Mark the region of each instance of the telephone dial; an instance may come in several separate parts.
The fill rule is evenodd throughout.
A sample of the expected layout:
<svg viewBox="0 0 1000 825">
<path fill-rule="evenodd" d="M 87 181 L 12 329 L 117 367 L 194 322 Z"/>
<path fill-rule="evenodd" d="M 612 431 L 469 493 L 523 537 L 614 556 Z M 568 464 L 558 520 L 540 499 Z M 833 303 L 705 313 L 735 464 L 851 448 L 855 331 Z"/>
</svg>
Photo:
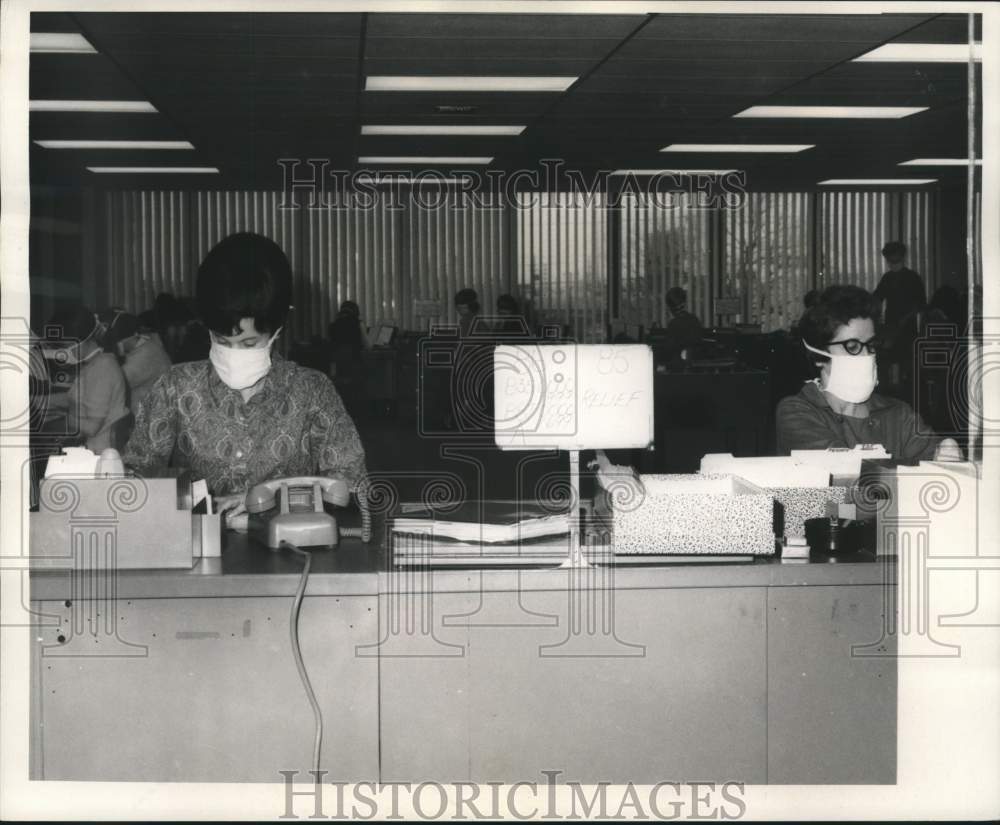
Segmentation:
<svg viewBox="0 0 1000 825">
<path fill-rule="evenodd" d="M 268 547 L 278 550 L 284 542 L 299 547 L 336 547 L 340 536 L 359 535 L 366 543 L 370 538 L 370 520 L 365 502 L 359 494 L 363 528 L 346 528 L 339 531 L 336 518 L 324 509 L 324 502 L 337 507 L 346 507 L 350 501 L 350 490 L 346 482 L 338 478 L 305 476 L 272 480 L 252 487 L 247 493 L 245 502 L 250 518 L 251 532 L 265 533 Z M 252 516 L 263 514 L 274 509 L 277 504 L 279 511 L 266 520 L 255 520 Z M 258 527 L 254 530 L 255 521 Z"/>
</svg>

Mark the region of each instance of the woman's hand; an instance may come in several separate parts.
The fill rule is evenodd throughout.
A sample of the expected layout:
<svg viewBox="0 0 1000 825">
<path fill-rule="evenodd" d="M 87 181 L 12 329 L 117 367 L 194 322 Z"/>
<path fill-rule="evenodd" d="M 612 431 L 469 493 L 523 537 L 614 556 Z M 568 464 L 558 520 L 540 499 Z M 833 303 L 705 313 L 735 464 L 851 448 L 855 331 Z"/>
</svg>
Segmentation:
<svg viewBox="0 0 1000 825">
<path fill-rule="evenodd" d="M 246 513 L 246 495 L 244 492 L 225 496 L 217 496 L 214 500 L 215 512 L 220 515 L 225 515 L 227 523 L 239 515 Z"/>
<path fill-rule="evenodd" d="M 950 438 L 945 438 L 940 443 L 937 448 L 934 458 L 937 461 L 963 461 L 964 457 L 960 447 L 954 439 Z"/>
</svg>

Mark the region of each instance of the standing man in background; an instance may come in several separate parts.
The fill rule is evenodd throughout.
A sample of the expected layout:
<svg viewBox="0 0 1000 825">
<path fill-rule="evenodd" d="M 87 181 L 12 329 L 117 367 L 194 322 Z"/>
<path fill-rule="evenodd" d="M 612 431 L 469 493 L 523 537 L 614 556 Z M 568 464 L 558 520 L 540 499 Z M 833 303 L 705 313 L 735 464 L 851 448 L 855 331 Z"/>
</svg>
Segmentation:
<svg viewBox="0 0 1000 825">
<path fill-rule="evenodd" d="M 925 311 L 927 302 L 924 282 L 919 274 L 905 266 L 907 247 L 900 241 L 888 241 L 881 251 L 889 267 L 882 277 L 874 293 L 876 303 L 880 306 L 884 329 L 883 353 L 881 360 L 884 369 L 881 379 L 887 390 L 904 399 L 912 399 L 914 344 L 920 328 L 920 314 Z"/>
</svg>

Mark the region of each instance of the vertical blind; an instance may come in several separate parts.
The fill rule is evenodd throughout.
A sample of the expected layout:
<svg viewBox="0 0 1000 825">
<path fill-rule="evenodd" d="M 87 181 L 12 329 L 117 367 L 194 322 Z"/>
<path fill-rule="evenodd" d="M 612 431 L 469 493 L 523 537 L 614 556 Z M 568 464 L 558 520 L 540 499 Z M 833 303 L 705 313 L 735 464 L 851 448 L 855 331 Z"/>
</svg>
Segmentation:
<svg viewBox="0 0 1000 825">
<path fill-rule="evenodd" d="M 104 303 L 122 305 L 133 312 L 151 306 L 157 293 L 188 294 L 193 291 L 194 256 L 190 248 L 191 240 L 188 234 L 190 202 L 185 192 L 122 192 L 107 195 L 105 202 L 106 279 L 98 277 L 97 284 L 107 284 L 108 294 L 100 296 Z"/>
<path fill-rule="evenodd" d="M 934 212 L 931 192 L 825 192 L 820 195 L 819 235 L 821 239 L 821 257 L 819 267 L 819 282 L 821 286 L 837 283 L 852 283 L 873 290 L 886 267 L 880 249 L 889 240 L 901 240 L 908 248 L 908 266 L 923 275 L 929 294 L 937 283 Z"/>
<path fill-rule="evenodd" d="M 759 323 L 764 331 L 789 327 L 802 313 L 802 297 L 814 287 L 811 256 L 812 200 L 808 192 L 747 193 L 738 207 L 722 211 L 723 256 L 722 296 L 739 299 L 739 316 L 744 323 Z"/>
<path fill-rule="evenodd" d="M 401 282 L 401 318 L 407 328 L 426 328 L 428 323 L 440 322 L 455 323 L 457 319 L 452 299 L 459 290 L 471 287 L 478 295 L 482 315 L 492 315 L 499 295 L 510 291 L 510 243 L 505 214 L 500 210 L 463 204 L 454 192 L 433 200 L 415 199 L 406 208 L 407 236 L 406 254 L 404 258 L 405 276 Z M 433 303 L 441 309 L 436 316 L 427 308 L 419 319 L 414 314 L 415 301 Z"/>
<path fill-rule="evenodd" d="M 301 338 L 311 334 L 324 335 L 342 301 L 351 300 L 357 303 L 366 322 L 371 326 L 380 322 L 398 322 L 399 299 L 401 215 L 381 200 L 364 209 L 306 209 L 303 242 L 303 275 L 296 285 L 296 331 Z"/>
<path fill-rule="evenodd" d="M 565 323 L 580 342 L 603 341 L 610 318 L 609 298 L 617 299 L 618 319 L 647 326 L 666 323 L 665 291 L 676 284 L 689 292 L 689 306 L 708 326 L 722 320 L 761 324 L 764 330 L 787 328 L 801 313 L 802 297 L 811 288 L 850 282 L 873 290 L 885 266 L 879 251 L 886 240 L 898 239 L 909 245 L 909 264 L 924 276 L 930 293 L 936 284 L 935 192 L 748 192 L 736 208 L 699 210 L 682 194 L 667 206 L 627 195 L 612 209 L 603 194 L 523 193 L 506 209 L 460 203 L 456 194 L 345 207 L 283 209 L 280 192 L 109 192 L 104 194 L 106 293 L 98 298 L 138 312 L 150 306 L 158 292 L 191 295 L 199 262 L 215 242 L 234 231 L 254 231 L 274 239 L 288 254 L 295 276 L 294 308 L 289 320 L 290 337 L 323 334 L 343 299 L 357 300 L 367 323 L 391 322 L 406 329 L 424 329 L 433 321 L 454 322 L 453 294 L 466 286 L 478 291 L 483 313 L 491 313 L 499 293 L 514 292 L 534 321 Z M 716 318 L 715 298 L 736 298 L 737 316 Z"/>
<path fill-rule="evenodd" d="M 673 198 L 669 206 L 657 205 L 657 199 L 627 194 L 622 198 L 620 216 L 620 281 L 619 318 L 648 328 L 655 323 L 663 326 L 669 321 L 664 300 L 667 290 L 674 286 L 684 288 L 688 295 L 688 309 L 704 320 L 712 316 L 713 291 L 709 235 L 710 211 L 694 205 L 694 199 L 687 193 L 672 193 Z"/>
<path fill-rule="evenodd" d="M 607 308 L 608 286 L 607 217 L 603 196 L 581 193 L 546 193 L 519 194 L 517 205 L 517 231 L 518 291 L 523 301 L 529 304 L 536 320 L 567 325 L 571 334 L 580 342 L 597 342 L 605 340 L 608 320 Z"/>
</svg>

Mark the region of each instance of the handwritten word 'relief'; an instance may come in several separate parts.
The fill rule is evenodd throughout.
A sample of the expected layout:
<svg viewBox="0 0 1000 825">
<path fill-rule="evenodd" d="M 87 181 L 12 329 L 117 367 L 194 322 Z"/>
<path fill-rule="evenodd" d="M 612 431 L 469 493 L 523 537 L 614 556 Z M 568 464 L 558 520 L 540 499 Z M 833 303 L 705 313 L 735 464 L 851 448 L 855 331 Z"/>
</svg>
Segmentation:
<svg viewBox="0 0 1000 825">
<path fill-rule="evenodd" d="M 626 407 L 639 400 L 642 394 L 641 390 L 636 390 L 629 392 L 600 392 L 596 390 L 587 390 L 584 394 L 583 401 L 585 406 L 589 408 L 607 408 Z"/>
</svg>

